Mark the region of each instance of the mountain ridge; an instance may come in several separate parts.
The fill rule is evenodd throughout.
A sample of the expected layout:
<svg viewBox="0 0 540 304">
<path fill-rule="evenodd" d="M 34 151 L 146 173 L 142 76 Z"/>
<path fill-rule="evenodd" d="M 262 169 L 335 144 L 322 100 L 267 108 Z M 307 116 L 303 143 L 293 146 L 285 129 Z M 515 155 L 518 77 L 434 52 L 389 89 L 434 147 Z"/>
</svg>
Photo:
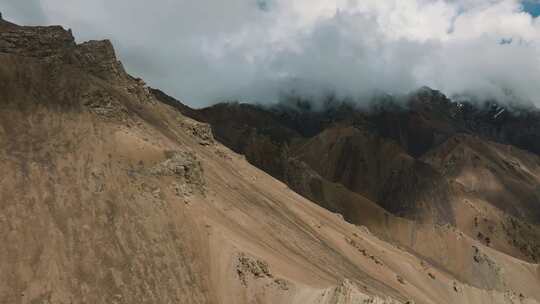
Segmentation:
<svg viewBox="0 0 540 304">
<path fill-rule="evenodd" d="M 540 113 L 534 109 L 525 114 L 521 113 L 493 116 L 506 109 L 488 102 L 485 107 L 451 101 L 438 91 L 423 88 L 405 104 L 387 101 L 369 108 L 362 108 L 346 103 L 326 104 L 326 108 L 313 110 L 303 99 L 299 108 L 294 105 L 297 99 L 291 99 L 292 106 L 264 106 L 236 104 L 220 104 L 199 110 L 179 109 L 187 115 L 211 124 L 217 139 L 235 151 L 246 155 L 248 161 L 288 184 L 299 193 L 327 207 L 332 205 L 323 196 L 314 194 L 312 186 L 298 187 L 297 182 L 290 178 L 289 159 L 306 163 L 306 165 L 294 165 L 290 168 L 303 168 L 307 173 L 312 170 L 331 183 L 335 183 L 374 202 L 392 214 L 422 222 L 426 220 L 433 223 L 456 225 L 455 204 L 463 205 L 470 192 L 458 181 L 447 178 L 441 168 L 433 165 L 424 155 L 450 142 L 471 136 L 481 137 L 480 141 L 491 140 L 493 132 L 477 127 L 495 122 L 504 123 L 507 117 L 510 125 L 525 124 Z M 506 210 L 513 217 L 537 225 L 535 185 L 529 191 L 531 198 L 517 199 L 531 205 L 526 213 Z M 515 249 L 501 249 L 528 260 L 537 261 L 539 251 L 538 238 L 533 236 L 533 248 L 517 244 Z M 470 231 L 469 236 L 485 241 L 487 232 L 474 233 Z M 295 129 L 295 121 L 307 123 L 309 131 Z M 391 155 L 406 156 L 403 160 L 391 166 Z M 484 117 L 485 122 L 481 121 L 470 127 L 471 117 Z M 381 169 L 381 165 L 369 169 L 370 164 L 390 164 L 390 169 Z M 527 156 L 525 151 L 520 157 L 537 159 L 537 156 Z M 503 208 L 504 203 L 495 203 L 495 209 Z M 506 165 L 498 169 L 503 177 Z M 529 178 L 522 175 L 523 182 L 528 182 Z M 379 192 L 373 192 L 374 186 L 379 187 Z M 514 238 L 511 243 L 522 243 Z M 358 185 L 358 178 L 365 180 Z M 534 131 L 531 136 L 539 136 Z M 506 201 L 513 200 L 507 196 Z M 336 212 L 335 206 L 330 209 Z M 501 136 L 500 141 L 506 140 Z M 493 197 L 492 202 L 498 201 Z"/>
</svg>

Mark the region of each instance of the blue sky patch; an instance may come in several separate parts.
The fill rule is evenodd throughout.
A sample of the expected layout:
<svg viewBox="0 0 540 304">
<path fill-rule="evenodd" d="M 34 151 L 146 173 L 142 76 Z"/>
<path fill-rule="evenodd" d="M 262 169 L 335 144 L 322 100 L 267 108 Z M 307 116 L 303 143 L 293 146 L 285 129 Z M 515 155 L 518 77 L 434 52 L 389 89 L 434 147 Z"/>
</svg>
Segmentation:
<svg viewBox="0 0 540 304">
<path fill-rule="evenodd" d="M 534 0 L 527 0 L 522 2 L 524 11 L 529 13 L 530 14 L 534 17 L 536 17 L 540 16 L 540 1 Z"/>
</svg>

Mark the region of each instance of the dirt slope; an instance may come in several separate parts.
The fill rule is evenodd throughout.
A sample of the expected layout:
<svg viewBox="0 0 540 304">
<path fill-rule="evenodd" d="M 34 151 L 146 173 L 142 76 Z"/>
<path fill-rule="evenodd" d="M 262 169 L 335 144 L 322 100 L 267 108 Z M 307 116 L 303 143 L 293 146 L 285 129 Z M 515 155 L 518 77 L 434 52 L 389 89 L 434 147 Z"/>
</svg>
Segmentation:
<svg viewBox="0 0 540 304">
<path fill-rule="evenodd" d="M 540 298 L 540 274 L 538 265 L 521 261 L 496 251 L 475 240 L 449 230 L 436 240 L 422 238 L 428 235 L 423 233 L 409 239 L 411 247 L 432 254 L 434 259 L 421 259 L 418 254 L 380 239 L 365 228 L 348 223 L 340 216 L 320 207 L 297 194 L 276 179 L 251 165 L 244 158 L 215 141 L 209 126 L 189 119 L 176 109 L 155 99 L 143 82 L 126 74 L 108 41 L 75 44 L 70 33 L 58 27 L 9 27 L 0 29 L 0 159 L 0 242 L 0 303 L 442 303 L 536 303 Z M 385 217 L 381 208 L 364 198 L 362 208 Z M 404 229 L 393 228 L 392 236 L 413 235 Z M 443 255 L 453 257 L 443 266 Z M 448 248 L 432 248 L 445 243 Z"/>
</svg>

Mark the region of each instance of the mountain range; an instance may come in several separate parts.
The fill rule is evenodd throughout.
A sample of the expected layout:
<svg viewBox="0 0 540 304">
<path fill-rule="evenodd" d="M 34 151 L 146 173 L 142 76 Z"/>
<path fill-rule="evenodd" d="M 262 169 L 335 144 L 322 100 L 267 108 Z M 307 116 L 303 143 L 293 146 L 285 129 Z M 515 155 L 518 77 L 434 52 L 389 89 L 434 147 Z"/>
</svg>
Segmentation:
<svg viewBox="0 0 540 304">
<path fill-rule="evenodd" d="M 20 26 L 0 19 L 0 192 L 0 303 L 443 303 L 540 303 L 540 143 L 539 112 L 536 108 L 492 101 L 453 101 L 437 91 L 425 87 L 404 97 L 381 96 L 362 104 L 329 99 L 319 103 L 293 96 L 273 105 L 223 103 L 195 110 L 127 73 L 108 40 L 77 44 L 71 32 L 57 26 Z"/>
</svg>

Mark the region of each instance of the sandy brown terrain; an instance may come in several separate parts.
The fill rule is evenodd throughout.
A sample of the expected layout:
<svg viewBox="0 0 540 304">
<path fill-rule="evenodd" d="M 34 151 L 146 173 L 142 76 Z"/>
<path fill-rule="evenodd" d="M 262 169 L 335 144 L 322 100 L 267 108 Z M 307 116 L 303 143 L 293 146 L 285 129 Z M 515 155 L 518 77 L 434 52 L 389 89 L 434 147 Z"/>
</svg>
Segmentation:
<svg viewBox="0 0 540 304">
<path fill-rule="evenodd" d="M 3 173 L 0 178 L 0 303 L 363 303 L 486 303 L 538 303 L 540 299 L 540 270 L 538 265 L 496 249 L 455 227 L 416 222 L 390 214 L 368 198 L 324 179 L 325 201 L 354 212 L 357 219 L 369 223 L 376 231 L 345 221 L 343 217 L 319 206 L 293 191 L 285 184 L 247 162 L 245 158 L 214 140 L 210 126 L 186 117 L 177 109 L 157 100 L 142 81 L 128 75 L 117 60 L 109 41 L 97 41 L 76 45 L 70 33 L 58 27 L 20 27 L 0 23 L 0 165 Z M 465 187 L 477 187 L 469 177 L 443 171 Z"/>
</svg>

